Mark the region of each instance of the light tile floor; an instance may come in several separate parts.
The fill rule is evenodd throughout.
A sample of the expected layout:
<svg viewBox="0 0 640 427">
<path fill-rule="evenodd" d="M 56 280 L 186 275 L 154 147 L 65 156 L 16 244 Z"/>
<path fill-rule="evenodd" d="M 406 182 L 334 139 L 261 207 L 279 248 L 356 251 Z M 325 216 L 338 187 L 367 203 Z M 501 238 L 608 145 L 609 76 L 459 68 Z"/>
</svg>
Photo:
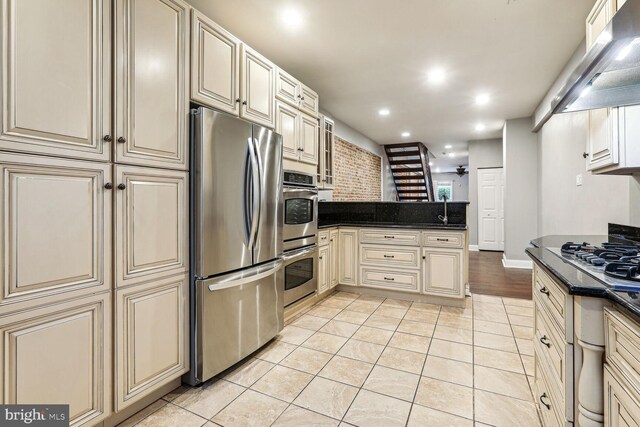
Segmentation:
<svg viewBox="0 0 640 427">
<path fill-rule="evenodd" d="M 532 343 L 532 301 L 479 295 L 467 299 L 464 309 L 337 292 L 321 301 L 288 323 L 277 339 L 248 359 L 198 388 L 180 387 L 124 422 L 124 426 L 339 426 L 517 426 L 536 427 L 540 425 L 531 390 L 533 370 Z"/>
</svg>

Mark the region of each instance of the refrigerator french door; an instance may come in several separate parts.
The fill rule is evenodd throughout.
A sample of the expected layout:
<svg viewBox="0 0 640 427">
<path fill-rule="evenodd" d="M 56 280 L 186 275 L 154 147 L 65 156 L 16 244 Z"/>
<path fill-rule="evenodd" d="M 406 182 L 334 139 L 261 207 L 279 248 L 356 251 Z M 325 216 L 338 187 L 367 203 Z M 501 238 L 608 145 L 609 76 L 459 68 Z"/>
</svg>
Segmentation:
<svg viewBox="0 0 640 427">
<path fill-rule="evenodd" d="M 191 371 L 186 379 L 191 384 L 201 383 L 236 363 L 256 350 L 274 337 L 283 327 L 284 276 L 282 254 L 283 209 L 282 196 L 282 137 L 269 129 L 208 108 L 201 107 L 192 111 L 191 226 L 191 264 L 193 283 L 191 302 Z"/>
</svg>

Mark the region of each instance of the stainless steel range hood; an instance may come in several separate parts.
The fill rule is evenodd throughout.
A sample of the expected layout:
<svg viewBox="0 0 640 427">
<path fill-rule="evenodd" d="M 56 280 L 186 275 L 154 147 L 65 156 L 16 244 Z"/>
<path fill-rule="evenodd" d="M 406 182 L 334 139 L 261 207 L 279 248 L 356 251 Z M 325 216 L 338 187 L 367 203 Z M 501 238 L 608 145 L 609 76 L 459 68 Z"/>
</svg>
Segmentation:
<svg viewBox="0 0 640 427">
<path fill-rule="evenodd" d="M 551 105 L 553 114 L 602 108 L 640 104 L 640 0 L 627 0 L 604 29 L 591 48 L 578 64 L 552 101 Z"/>
</svg>

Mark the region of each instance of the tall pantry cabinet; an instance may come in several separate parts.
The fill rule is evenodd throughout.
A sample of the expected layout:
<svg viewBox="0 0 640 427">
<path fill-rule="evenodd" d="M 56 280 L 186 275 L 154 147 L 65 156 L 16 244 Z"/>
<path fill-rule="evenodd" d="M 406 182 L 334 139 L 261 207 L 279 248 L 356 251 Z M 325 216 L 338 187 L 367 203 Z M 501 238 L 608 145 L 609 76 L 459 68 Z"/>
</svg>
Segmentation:
<svg viewBox="0 0 640 427">
<path fill-rule="evenodd" d="M 0 275 L 0 351 L 2 355 L 0 403 L 70 403 L 70 425 L 93 425 L 126 408 L 181 376 L 188 368 L 188 140 L 189 6 L 181 0 L 1 0 L 2 29 L 0 151 Z"/>
</svg>

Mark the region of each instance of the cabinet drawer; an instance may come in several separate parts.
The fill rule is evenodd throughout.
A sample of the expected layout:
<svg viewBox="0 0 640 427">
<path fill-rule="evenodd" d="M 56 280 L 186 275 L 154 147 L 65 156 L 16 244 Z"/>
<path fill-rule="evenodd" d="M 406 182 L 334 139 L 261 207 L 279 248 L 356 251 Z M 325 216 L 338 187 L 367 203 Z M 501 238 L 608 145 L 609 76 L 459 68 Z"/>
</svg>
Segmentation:
<svg viewBox="0 0 640 427">
<path fill-rule="evenodd" d="M 640 418 L 640 400 L 638 395 L 635 391 L 631 391 L 623 380 L 616 374 L 616 369 L 604 364 L 604 425 L 609 427 L 628 426 L 638 426 Z"/>
<path fill-rule="evenodd" d="M 539 408 L 544 427 L 559 427 L 563 425 L 562 418 L 558 411 L 559 407 L 555 399 L 544 370 L 538 360 L 536 358 L 535 365 L 535 378 L 533 394 L 534 394 L 534 401 Z"/>
<path fill-rule="evenodd" d="M 360 252 L 360 263 L 364 265 L 399 267 L 419 268 L 420 249 L 411 247 L 401 247 L 397 248 L 386 245 L 362 245 Z"/>
<path fill-rule="evenodd" d="M 534 295 L 539 296 L 537 300 L 544 308 L 550 316 L 551 320 L 559 329 L 567 342 L 573 343 L 572 327 L 567 326 L 571 324 L 573 317 L 573 298 L 545 272 L 537 265 L 534 268 L 534 274 L 533 291 Z"/>
<path fill-rule="evenodd" d="M 464 244 L 464 237 L 463 233 L 439 232 L 422 232 L 422 241 L 424 246 L 445 247 L 459 248 L 463 248 Z"/>
<path fill-rule="evenodd" d="M 361 267 L 361 285 L 379 288 L 399 290 L 402 290 L 410 292 L 419 292 L 419 271 L 402 271 L 387 269 L 368 267 Z"/>
<path fill-rule="evenodd" d="M 402 231 L 394 230 L 372 229 L 363 229 L 360 233 L 360 243 L 374 243 L 399 245 L 414 246 L 420 246 L 419 231 Z"/>
<path fill-rule="evenodd" d="M 558 411 L 563 408 L 561 414 L 568 419 L 573 419 L 573 346 L 565 342 L 557 328 L 552 324 L 547 313 L 543 309 L 538 301 L 536 301 L 534 313 L 534 346 L 536 362 L 540 364 L 545 371 L 547 381 L 551 392 L 558 405 Z"/>
<path fill-rule="evenodd" d="M 330 230 L 324 230 L 318 232 L 318 246 L 323 246 L 329 244 L 329 238 Z"/>
<path fill-rule="evenodd" d="M 628 379 L 631 385 L 636 389 L 636 393 L 640 394 L 640 326 L 616 310 L 605 308 L 605 335 L 606 361 L 618 370 L 622 375 Z"/>
</svg>

